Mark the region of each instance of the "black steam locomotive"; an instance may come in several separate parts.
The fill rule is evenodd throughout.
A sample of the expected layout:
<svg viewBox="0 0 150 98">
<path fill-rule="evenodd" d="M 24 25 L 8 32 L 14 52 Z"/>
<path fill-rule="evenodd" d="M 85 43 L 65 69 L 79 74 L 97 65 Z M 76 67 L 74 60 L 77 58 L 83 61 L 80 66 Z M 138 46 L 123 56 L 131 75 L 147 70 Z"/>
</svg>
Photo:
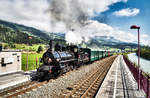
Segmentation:
<svg viewBox="0 0 150 98">
<path fill-rule="evenodd" d="M 61 46 L 60 44 L 52 44 L 55 42 L 51 40 L 49 46 L 50 44 L 50 48 L 43 54 L 42 60 L 41 58 L 42 64 L 37 70 L 36 77 L 33 79 L 37 79 L 48 80 L 53 77 L 57 77 L 59 75 L 69 71 L 70 70 L 77 68 L 82 65 L 90 62 L 90 63 L 97 60 L 113 55 L 114 52 L 112 51 L 92 51 L 91 49 L 87 48 L 79 48 L 78 46 L 74 45 Z"/>
<path fill-rule="evenodd" d="M 57 77 L 59 75 L 69 71 L 69 70 L 73 70 L 75 68 L 79 67 L 81 65 L 89 62 L 89 54 L 87 52 L 83 51 L 82 50 L 82 49 L 75 45 L 71 45 L 65 46 L 65 47 L 58 44 L 52 44 L 54 43 L 51 39 L 50 43 L 50 47 L 43 55 L 42 60 L 41 58 L 42 64 L 38 69 L 37 67 L 36 79 L 48 80 L 53 77 Z"/>
</svg>

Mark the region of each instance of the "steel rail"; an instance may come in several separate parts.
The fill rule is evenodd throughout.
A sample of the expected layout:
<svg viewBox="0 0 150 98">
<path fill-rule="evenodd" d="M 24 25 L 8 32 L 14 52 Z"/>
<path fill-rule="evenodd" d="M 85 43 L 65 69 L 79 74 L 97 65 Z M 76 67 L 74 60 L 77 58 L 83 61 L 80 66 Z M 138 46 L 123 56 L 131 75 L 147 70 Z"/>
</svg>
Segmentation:
<svg viewBox="0 0 150 98">
<path fill-rule="evenodd" d="M 19 95 L 24 94 L 24 93 L 32 90 L 33 89 L 38 88 L 38 87 L 48 83 L 47 81 L 43 81 L 45 82 L 41 82 L 34 84 L 36 85 L 31 85 L 31 86 L 24 89 L 18 92 L 15 92 L 15 93 L 8 96 L 5 98 L 10 98 L 15 97 Z"/>
<path fill-rule="evenodd" d="M 86 98 L 89 94 L 91 98 L 93 97 L 96 92 L 98 87 L 99 87 L 99 83 L 100 85 L 103 79 L 103 76 L 104 78 L 107 72 L 110 67 L 106 67 L 108 68 L 105 68 L 105 71 L 100 73 L 99 75 L 90 86 L 81 97 L 82 98 Z M 91 93 L 91 94 L 90 95 L 90 93 Z M 93 94 L 92 95 L 92 93 L 93 93 Z"/>
<path fill-rule="evenodd" d="M 32 81 L 32 82 L 19 86 L 16 87 L 6 91 L 0 93 L 0 97 L 10 98 L 15 97 L 29 91 L 31 91 L 31 90 L 36 88 L 44 84 L 49 83 L 47 81 L 41 82 Z"/>
<path fill-rule="evenodd" d="M 75 97 L 86 98 L 90 93 L 90 97 L 91 95 L 94 96 L 96 92 L 99 87 L 99 86 L 103 80 L 108 71 L 111 66 L 111 65 L 116 57 L 115 55 L 115 57 L 113 56 L 106 60 L 105 61 L 100 67 L 99 65 L 99 68 L 95 71 L 87 78 L 83 81 L 76 87 L 70 92 L 67 94 L 66 94 L 65 98 L 70 98 Z"/>
</svg>

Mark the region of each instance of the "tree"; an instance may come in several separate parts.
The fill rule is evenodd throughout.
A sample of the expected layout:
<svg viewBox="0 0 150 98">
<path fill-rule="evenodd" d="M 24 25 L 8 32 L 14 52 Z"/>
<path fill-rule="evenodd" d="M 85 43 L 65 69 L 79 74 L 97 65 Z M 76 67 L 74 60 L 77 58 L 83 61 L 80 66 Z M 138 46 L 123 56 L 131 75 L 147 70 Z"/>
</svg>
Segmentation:
<svg viewBox="0 0 150 98">
<path fill-rule="evenodd" d="M 41 53 L 39 52 L 43 51 L 43 47 L 41 46 L 39 46 L 37 52 L 37 53 Z"/>
<path fill-rule="evenodd" d="M 13 42 L 9 42 L 8 45 L 10 48 L 16 48 L 16 46 Z"/>
</svg>

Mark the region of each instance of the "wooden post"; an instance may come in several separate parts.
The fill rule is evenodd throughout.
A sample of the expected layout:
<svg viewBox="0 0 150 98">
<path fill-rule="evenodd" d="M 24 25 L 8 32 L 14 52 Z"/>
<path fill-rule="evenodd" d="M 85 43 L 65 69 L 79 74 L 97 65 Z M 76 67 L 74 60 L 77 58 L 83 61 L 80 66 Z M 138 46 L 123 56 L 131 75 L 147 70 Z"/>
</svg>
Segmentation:
<svg viewBox="0 0 150 98">
<path fill-rule="evenodd" d="M 27 62 L 26 67 L 26 71 L 28 71 L 28 51 L 27 53 Z"/>
<path fill-rule="evenodd" d="M 37 68 L 37 64 L 38 60 L 36 56 L 36 70 Z"/>
</svg>

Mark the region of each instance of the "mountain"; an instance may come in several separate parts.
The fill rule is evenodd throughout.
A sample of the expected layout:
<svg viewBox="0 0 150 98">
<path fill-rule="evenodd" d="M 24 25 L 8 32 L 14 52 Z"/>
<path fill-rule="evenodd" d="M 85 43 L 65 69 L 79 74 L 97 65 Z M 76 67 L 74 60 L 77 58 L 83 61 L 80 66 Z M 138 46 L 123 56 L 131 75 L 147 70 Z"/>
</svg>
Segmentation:
<svg viewBox="0 0 150 98">
<path fill-rule="evenodd" d="M 32 36 L 32 40 L 29 42 L 33 44 L 38 43 L 48 43 L 50 39 L 54 39 L 52 38 L 59 39 L 64 39 L 64 37 L 65 35 L 61 33 L 51 33 L 39 30 L 32 27 L 30 27 L 14 23 L 2 20 L 0 20 L 0 42 L 4 42 L 9 43 L 9 42 L 18 43 L 23 43 L 27 44 L 29 40 L 28 39 L 29 36 Z"/>
<path fill-rule="evenodd" d="M 123 42 L 114 38 L 115 37 L 101 36 L 94 36 L 96 37 L 92 38 L 88 44 L 88 47 L 93 47 L 93 46 L 97 48 L 97 47 L 102 48 L 106 47 L 117 48 L 123 49 L 126 48 L 136 48 L 137 46 L 137 44 L 133 43 Z"/>
<path fill-rule="evenodd" d="M 30 27 L 18 24 L 6 21 L 2 20 L 0 20 L 0 25 L 3 25 L 4 27 L 8 27 L 14 30 L 15 31 L 20 31 L 28 34 L 29 35 L 37 37 L 39 37 L 43 40 L 48 40 L 49 39 L 49 35 L 48 35 L 45 33 L 39 30 L 32 27 Z"/>
<path fill-rule="evenodd" d="M 52 33 L 44 31 L 39 30 L 32 27 L 30 27 L 14 23 L 2 20 L 0 20 L 0 42 L 4 42 L 9 43 L 9 42 L 18 43 L 23 43 L 27 44 L 29 41 L 29 36 L 32 36 L 32 41 L 30 41 L 32 44 L 35 43 L 48 43 L 50 39 L 59 39 L 64 40 L 65 38 L 65 34 L 63 33 Z M 95 37 L 91 39 L 88 43 L 84 43 L 89 47 L 103 48 L 106 47 L 119 48 L 121 49 L 126 47 L 130 47 L 135 48 L 137 47 L 137 44 L 133 43 L 121 42 L 123 41 L 118 40 L 113 37 L 103 36 L 95 36 Z"/>
</svg>

